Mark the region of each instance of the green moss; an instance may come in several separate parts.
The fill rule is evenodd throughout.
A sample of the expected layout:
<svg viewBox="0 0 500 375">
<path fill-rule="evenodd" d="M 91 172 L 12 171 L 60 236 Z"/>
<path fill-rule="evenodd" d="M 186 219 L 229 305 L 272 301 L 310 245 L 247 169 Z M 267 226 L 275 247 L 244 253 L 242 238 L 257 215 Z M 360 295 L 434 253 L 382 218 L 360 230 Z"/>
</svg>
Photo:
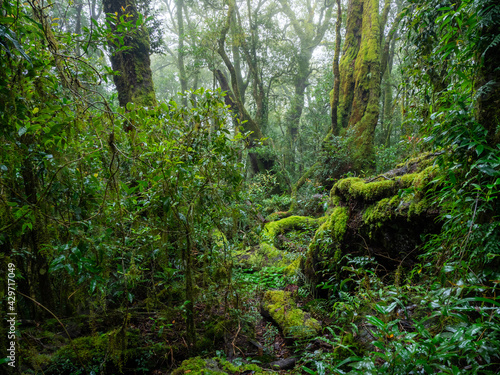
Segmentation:
<svg viewBox="0 0 500 375">
<path fill-rule="evenodd" d="M 290 292 L 282 291 L 267 291 L 264 296 L 263 301 L 263 307 L 280 327 L 286 336 L 290 336 L 295 339 L 301 339 L 311 337 L 317 334 L 321 327 L 320 323 L 309 314 L 297 308 L 296 304 L 293 300 Z"/>
<path fill-rule="evenodd" d="M 175 375 L 182 375 L 186 374 L 193 375 L 237 374 L 250 372 L 256 374 L 263 374 L 265 373 L 261 368 L 254 364 L 245 364 L 238 366 L 228 361 L 219 358 L 203 359 L 200 357 L 194 357 L 183 361 L 180 367 L 179 367 L 170 374 Z"/>
<path fill-rule="evenodd" d="M 304 229 L 314 228 L 318 226 L 318 219 L 308 217 L 298 216 L 292 216 L 276 221 L 268 223 L 265 225 L 262 237 L 264 241 L 265 239 L 273 243 L 275 238 L 278 234 L 282 234 L 286 231 Z"/>
<path fill-rule="evenodd" d="M 391 180 L 384 180 L 375 182 L 367 183 L 363 181 L 357 181 L 351 184 L 349 194 L 355 199 L 361 198 L 367 201 L 372 201 L 377 200 L 386 196 L 394 194 L 395 190 L 395 182 Z"/>
<path fill-rule="evenodd" d="M 326 252 L 331 244 L 335 244 L 339 245 L 342 240 L 346 230 L 349 216 L 347 207 L 335 207 L 331 214 L 328 216 L 327 220 L 323 222 L 316 232 L 309 246 L 309 251 L 315 251 Z"/>
<path fill-rule="evenodd" d="M 234 253 L 239 260 L 240 265 L 247 268 L 258 270 L 265 266 L 288 267 L 286 274 L 294 274 L 300 261 L 300 252 L 290 252 L 276 248 L 278 235 L 295 230 L 313 230 L 326 220 L 326 216 L 318 219 L 299 216 L 293 216 L 269 223 L 267 223 L 261 235 L 261 243 L 257 247 L 234 251 Z"/>
<path fill-rule="evenodd" d="M 287 276 L 291 276 L 295 275 L 300 267 L 301 262 L 301 258 L 299 257 L 296 258 L 291 264 L 286 267 L 284 272 Z"/>
<path fill-rule="evenodd" d="M 342 240 L 347 228 L 347 223 L 349 218 L 348 209 L 345 207 L 336 207 L 330 216 L 330 220 L 329 221 L 333 227 L 334 239 L 339 242 Z"/>
<path fill-rule="evenodd" d="M 172 375 L 181 375 L 185 374 L 196 375 L 203 374 L 205 375 L 222 374 L 226 373 L 219 369 L 216 361 L 203 359 L 200 357 L 193 357 L 182 362 L 181 366 L 172 372 Z"/>
<path fill-rule="evenodd" d="M 340 180 L 334 185 L 331 191 L 331 196 L 337 196 L 342 197 L 347 200 L 352 199 L 362 200 L 367 202 L 371 202 L 393 196 L 400 189 L 412 187 L 419 191 L 425 191 L 429 182 L 436 176 L 437 168 L 433 166 L 429 166 L 420 172 L 398 176 L 391 179 L 384 179 L 371 182 L 367 182 L 361 178 L 353 177 Z"/>
<path fill-rule="evenodd" d="M 219 362 L 224 370 L 227 371 L 232 374 L 251 372 L 257 374 L 264 374 L 264 372 L 260 367 L 255 364 L 246 364 L 238 366 L 237 366 L 230 362 L 222 359 L 220 359 Z"/>
<path fill-rule="evenodd" d="M 433 165 L 435 159 L 435 155 L 430 152 L 424 152 L 426 153 L 422 153 L 415 157 L 409 159 L 404 162 L 397 165 L 396 168 L 407 167 L 413 166 L 414 165 L 418 165 L 418 170 L 421 170 Z"/>
<path fill-rule="evenodd" d="M 381 227 L 383 223 L 391 219 L 395 214 L 395 212 L 400 202 L 399 196 L 395 196 L 391 198 L 385 198 L 381 200 L 375 204 L 371 206 L 367 207 L 363 214 L 363 222 L 368 225 L 374 227 Z"/>
<path fill-rule="evenodd" d="M 422 199 L 418 201 L 416 201 L 411 203 L 408 210 L 408 219 L 412 216 L 419 215 L 432 208 L 432 206 L 430 202 L 426 199 Z"/>
<path fill-rule="evenodd" d="M 102 360 L 105 356 L 109 342 L 109 336 L 105 333 L 100 335 L 82 337 L 72 340 L 72 345 L 67 345 L 58 350 L 55 355 L 55 358 L 68 359 L 77 362 L 80 358 L 83 363 L 90 363 L 97 360 Z M 77 357 L 76 351 L 78 355 Z"/>
<path fill-rule="evenodd" d="M 227 239 L 224 233 L 223 233 L 217 229 L 213 231 L 212 236 L 218 248 L 224 248 L 227 243 Z"/>
</svg>

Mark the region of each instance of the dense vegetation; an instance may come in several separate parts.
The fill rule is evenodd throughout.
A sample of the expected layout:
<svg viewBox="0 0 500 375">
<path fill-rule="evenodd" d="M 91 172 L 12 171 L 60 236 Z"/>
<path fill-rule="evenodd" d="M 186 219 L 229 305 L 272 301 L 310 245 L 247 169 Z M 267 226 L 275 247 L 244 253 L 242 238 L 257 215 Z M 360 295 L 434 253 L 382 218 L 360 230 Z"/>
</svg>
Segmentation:
<svg viewBox="0 0 500 375">
<path fill-rule="evenodd" d="M 150 1 L 122 0 L 45 2 L 1 0 L 0 27 L 0 296 L 3 323 L 0 328 L 2 374 L 242 374 L 272 372 L 302 374 L 390 373 L 397 374 L 495 374 L 500 372 L 500 302 L 496 295 L 500 279 L 500 148 L 500 5 L 494 0 L 393 0 L 304 1 L 278 0 Z"/>
</svg>

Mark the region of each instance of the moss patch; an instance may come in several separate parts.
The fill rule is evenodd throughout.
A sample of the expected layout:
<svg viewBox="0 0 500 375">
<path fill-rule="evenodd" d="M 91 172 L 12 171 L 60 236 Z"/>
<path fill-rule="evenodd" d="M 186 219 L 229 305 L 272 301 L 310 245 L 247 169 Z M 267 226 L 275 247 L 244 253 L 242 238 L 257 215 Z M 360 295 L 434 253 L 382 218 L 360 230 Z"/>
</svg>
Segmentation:
<svg viewBox="0 0 500 375">
<path fill-rule="evenodd" d="M 269 242 L 274 244 L 275 239 L 278 234 L 282 234 L 286 232 L 286 231 L 297 230 L 313 229 L 318 227 L 321 220 L 308 217 L 298 216 L 291 216 L 277 221 L 271 222 L 266 224 L 262 235 L 262 239 Z"/>
<path fill-rule="evenodd" d="M 355 177 L 343 179 L 337 182 L 333 187 L 331 191 L 332 200 L 336 196 L 347 201 L 352 200 L 360 200 L 364 202 L 372 202 L 395 195 L 399 189 L 405 189 L 411 187 L 416 190 L 424 191 L 428 187 L 428 183 L 436 176 L 437 171 L 437 167 L 433 166 L 429 166 L 419 172 L 404 174 L 401 176 L 394 176 L 388 177 L 385 175 L 378 176 L 369 180 L 365 180 Z"/>
<path fill-rule="evenodd" d="M 267 291 L 264 296 L 263 301 L 262 308 L 279 326 L 285 335 L 297 339 L 302 339 L 312 337 L 318 334 L 321 328 L 321 324 L 307 313 L 299 309 L 294 301 L 290 292 L 284 291 Z"/>
<path fill-rule="evenodd" d="M 349 217 L 348 210 L 346 207 L 335 207 L 333 211 L 326 219 L 316 232 L 314 237 L 309 247 L 309 251 L 317 251 L 324 252 L 333 244 L 340 244 L 346 231 Z"/>
<path fill-rule="evenodd" d="M 261 368 L 254 364 L 245 364 L 238 366 L 228 361 L 219 358 L 205 359 L 198 357 L 193 357 L 182 362 L 181 366 L 172 372 L 172 375 L 182 375 L 186 374 L 195 375 L 236 374 L 245 373 L 262 374 L 266 373 Z"/>
</svg>

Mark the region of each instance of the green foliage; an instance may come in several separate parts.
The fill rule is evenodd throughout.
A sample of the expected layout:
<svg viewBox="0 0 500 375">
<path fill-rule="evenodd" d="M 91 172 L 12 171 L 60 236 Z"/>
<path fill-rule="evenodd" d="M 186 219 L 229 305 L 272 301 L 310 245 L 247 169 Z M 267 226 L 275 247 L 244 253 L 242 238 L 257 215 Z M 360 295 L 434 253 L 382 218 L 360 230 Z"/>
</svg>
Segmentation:
<svg viewBox="0 0 500 375">
<path fill-rule="evenodd" d="M 338 136 L 330 136 L 324 143 L 324 147 L 321 153 L 320 160 L 323 167 L 319 169 L 316 177 L 320 182 L 324 186 L 328 189 L 333 186 L 334 182 L 352 169 L 354 161 L 354 136 L 352 131 L 347 131 L 346 135 Z"/>
<path fill-rule="evenodd" d="M 498 256 L 498 206 L 496 202 L 500 187 L 500 159 L 498 148 L 492 138 L 492 132 L 478 103 L 484 92 L 489 92 L 488 97 L 495 98 L 498 94 L 498 88 L 494 88 L 488 78 L 484 83 L 482 78 L 485 53 L 497 43 L 499 20 L 491 15 L 500 13 L 498 5 L 488 1 L 483 2 L 465 1 L 458 3 L 442 3 L 431 1 L 417 1 L 407 10 L 414 15 L 407 23 L 409 40 L 418 49 L 414 59 L 409 59 L 408 78 L 420 86 L 421 100 L 425 101 L 422 115 L 426 123 L 425 132 L 434 147 L 448 150 L 438 159 L 440 166 L 447 172 L 439 177 L 443 188 L 436 198 L 445 210 L 443 217 L 444 227 L 443 233 L 428 243 L 429 254 L 438 259 L 437 266 L 442 267 L 445 261 L 456 264 L 467 258 L 466 263 L 474 269 L 481 269 Z M 416 71 L 423 64 L 426 70 Z M 494 121 L 498 125 L 498 117 Z"/>
<path fill-rule="evenodd" d="M 394 145 L 387 147 L 383 145 L 375 146 L 375 174 L 383 173 L 394 168 L 399 162 L 411 155 L 416 156 L 420 150 L 421 146 L 423 143 L 421 139 L 417 137 L 408 137 L 403 139 Z"/>
</svg>

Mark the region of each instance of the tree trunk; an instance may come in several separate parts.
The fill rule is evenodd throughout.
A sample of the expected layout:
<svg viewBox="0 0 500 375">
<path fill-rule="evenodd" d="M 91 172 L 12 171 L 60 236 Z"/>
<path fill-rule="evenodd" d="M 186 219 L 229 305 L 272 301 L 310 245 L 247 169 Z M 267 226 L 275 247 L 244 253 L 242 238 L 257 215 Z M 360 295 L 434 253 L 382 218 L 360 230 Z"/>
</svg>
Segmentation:
<svg viewBox="0 0 500 375">
<path fill-rule="evenodd" d="M 341 4 L 340 0 L 337 0 L 337 14 L 336 29 L 335 50 L 333 62 L 333 69 L 334 81 L 333 90 L 331 96 L 331 110 L 332 126 L 331 131 L 333 135 L 338 135 L 340 129 L 338 121 L 338 109 L 339 99 L 340 83 L 339 60 L 341 44 L 341 37 L 340 30 L 341 32 L 342 14 Z"/>
<path fill-rule="evenodd" d="M 141 26 L 123 36 L 123 46 L 128 48 L 125 50 L 117 48 L 116 44 L 119 40 L 116 29 L 121 17 L 135 25 L 138 18 L 137 8 L 134 0 L 103 0 L 103 4 L 104 10 L 110 20 L 111 30 L 116 36 L 109 44 L 112 53 L 110 57 L 113 69 L 119 73 L 113 77 L 117 89 L 119 102 L 120 106 L 125 106 L 128 102 L 132 102 L 140 106 L 154 106 L 156 102 L 149 57 L 150 49 L 149 37 L 146 30 Z"/>
<path fill-rule="evenodd" d="M 340 64 L 340 71 L 341 83 L 339 109 L 342 127 L 351 129 L 355 138 L 354 142 L 356 149 L 354 154 L 355 162 L 355 169 L 361 169 L 372 168 L 374 161 L 373 141 L 376 126 L 378 121 L 381 77 L 381 33 L 383 29 L 381 23 L 386 15 L 379 16 L 379 0 L 349 0 L 346 36 L 342 58 Z"/>
<path fill-rule="evenodd" d="M 218 41 L 218 52 L 227 68 L 229 72 L 231 80 L 231 90 L 223 73 L 219 70 L 214 70 L 214 73 L 223 91 L 227 91 L 226 102 L 237 115 L 244 130 L 251 133 L 247 139 L 247 147 L 251 149 L 259 145 L 258 141 L 264 137 L 257 122 L 252 118 L 246 109 L 242 101 L 237 78 L 236 71 L 225 50 L 225 40 L 230 27 L 236 5 L 234 0 L 228 0 L 228 13 L 225 24 L 221 31 Z M 252 173 L 257 173 L 266 171 L 271 169 L 274 164 L 274 160 L 268 158 L 264 155 L 249 151 L 249 155 Z M 264 141 L 264 145 L 268 142 Z"/>
<path fill-rule="evenodd" d="M 185 36 L 183 14 L 183 4 L 184 0 L 177 0 L 176 5 L 178 29 L 178 62 L 179 76 L 181 87 L 181 93 L 184 94 L 187 90 L 187 80 L 185 68 L 184 57 L 184 40 Z M 182 105 L 186 107 L 188 103 L 187 102 L 187 97 L 183 96 L 182 99 Z"/>
<path fill-rule="evenodd" d="M 310 66 L 310 62 L 313 52 L 323 39 L 325 33 L 329 25 L 332 14 L 332 4 L 325 5 L 326 11 L 323 19 L 323 13 L 324 9 L 322 10 L 319 23 L 314 23 L 315 15 L 315 10 L 320 3 L 317 0 L 314 5 L 308 7 L 308 15 L 303 19 L 298 19 L 294 11 L 291 9 L 287 0 L 279 0 L 283 12 L 291 22 L 291 24 L 300 41 L 300 51 L 297 57 L 297 71 L 294 80 L 294 94 L 291 100 L 290 108 L 286 116 L 286 121 L 288 125 L 288 135 L 290 143 L 290 151 L 287 162 L 293 169 L 295 164 L 295 155 L 299 131 L 300 119 L 303 111 L 304 103 L 304 94 L 307 86 L 307 82 L 311 71 Z M 320 6 L 324 6 L 322 2 Z"/>
<path fill-rule="evenodd" d="M 75 29 L 74 33 L 77 35 L 80 35 L 82 30 L 81 22 L 82 18 L 83 0 L 79 1 L 81 2 L 76 3 L 76 20 Z M 80 47 L 78 43 L 76 46 L 76 55 L 79 56 L 80 54 Z"/>
<path fill-rule="evenodd" d="M 29 151 L 24 156 L 21 169 L 23 178 L 25 196 L 33 210 L 33 219 L 32 228 L 25 232 L 23 240 L 28 244 L 34 259 L 31 263 L 29 275 L 29 287 L 31 297 L 39 302 L 48 309 L 52 309 L 54 305 L 54 297 L 48 271 L 49 267 L 48 261 L 46 255 L 42 254 L 42 245 L 48 242 L 46 231 L 46 224 L 41 211 L 42 209 L 38 200 L 38 183 L 31 158 Z M 26 136 L 21 137 L 21 143 L 26 146 L 26 150 L 30 149 L 33 140 Z M 46 315 L 46 310 L 42 309 L 35 309 L 35 317 L 42 317 Z"/>
<path fill-rule="evenodd" d="M 481 89 L 477 99 L 476 114 L 476 119 L 487 131 L 487 138 L 489 146 L 496 147 L 500 142 L 500 70 L 497 65 L 500 60 L 500 49 L 498 45 L 493 45 L 493 39 L 500 37 L 500 23 L 494 18 L 484 17 L 490 21 L 484 22 L 480 31 L 482 36 L 477 56 L 477 61 L 481 61 L 481 56 L 484 56 L 481 65 L 476 83 L 476 89 Z M 482 6 L 482 12 L 491 12 L 495 4 L 495 0 L 486 0 Z"/>
</svg>

